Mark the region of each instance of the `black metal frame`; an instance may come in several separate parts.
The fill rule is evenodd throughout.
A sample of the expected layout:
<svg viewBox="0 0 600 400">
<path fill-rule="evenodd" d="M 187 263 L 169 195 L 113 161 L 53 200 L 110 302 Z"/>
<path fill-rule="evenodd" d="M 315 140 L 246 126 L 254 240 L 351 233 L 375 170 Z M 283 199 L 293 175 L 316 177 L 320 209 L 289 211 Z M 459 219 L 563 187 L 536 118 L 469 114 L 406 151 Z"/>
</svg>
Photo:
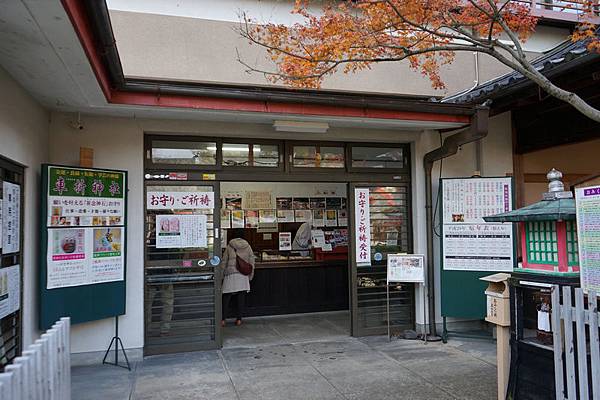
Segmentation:
<svg viewBox="0 0 600 400">
<path fill-rule="evenodd" d="M 146 266 L 148 263 L 148 258 L 146 241 L 147 233 L 147 212 L 146 199 L 148 186 L 209 186 L 213 188 L 215 203 L 215 207 L 213 210 L 213 226 L 214 232 L 219 232 L 218 237 L 214 237 L 213 249 L 214 253 L 220 255 L 221 251 L 220 232 L 220 205 L 218 200 L 220 197 L 220 186 L 218 182 L 202 180 L 169 181 L 155 180 L 145 180 L 144 185 L 144 230 L 143 245 L 144 251 L 143 268 L 144 272 L 143 277 L 144 281 L 143 284 L 144 290 L 143 294 L 144 320 L 144 355 L 150 355 L 198 350 L 208 350 L 222 348 L 222 331 L 219 323 L 221 312 L 221 270 L 218 268 L 214 268 L 213 280 L 214 292 L 215 316 L 214 324 L 215 328 L 215 339 L 211 342 L 198 343 L 192 346 L 186 343 L 152 345 L 151 348 L 148 348 L 148 330 L 145 314 L 147 288 L 148 284 L 146 277 Z"/>
<path fill-rule="evenodd" d="M 379 329 L 369 328 L 362 329 L 358 323 L 358 290 L 357 281 L 358 267 L 353 256 L 356 250 L 354 237 L 349 239 L 349 265 L 351 269 L 349 275 L 351 314 L 351 336 L 364 336 L 372 334 L 385 334 L 387 330 L 387 326 L 383 326 Z M 354 194 L 354 190 L 358 188 L 371 188 L 384 186 L 407 187 L 407 207 L 409 214 L 407 222 L 409 254 L 413 252 L 414 246 L 413 224 L 412 217 L 412 189 L 410 182 L 402 183 L 396 181 L 388 182 L 383 181 L 374 183 L 370 182 L 349 183 L 348 196 L 348 209 L 353 211 L 355 207 Z M 413 308 L 412 312 L 413 318 L 412 323 L 413 329 L 416 323 L 416 302 L 414 284 L 409 284 L 413 286 L 412 292 L 413 296 Z M 354 213 L 350 213 L 349 222 L 349 228 L 350 232 L 354 232 L 356 223 Z"/>
<path fill-rule="evenodd" d="M 25 192 L 25 166 L 0 155 L 0 183 L 5 180 L 14 183 L 19 184 L 21 188 L 20 193 L 20 209 L 19 224 L 20 248 L 18 252 L 14 253 L 0 255 L 0 268 L 16 265 L 20 265 L 20 307 L 18 311 L 3 318 L 0 323 L 9 318 L 16 318 L 11 328 L 17 330 L 11 339 L 14 339 L 14 344 L 8 350 L 4 350 L 5 355 L 14 350 L 15 357 L 20 356 L 22 349 L 22 345 L 23 329 L 22 325 L 23 317 L 23 265 L 24 213 L 25 200 L 24 202 Z M 3 371 L 5 366 L 11 362 L 14 357 L 7 358 L 7 364 L 0 363 L 0 371 Z M 0 328 L 0 335 L 2 330 Z"/>
<path fill-rule="evenodd" d="M 154 174 L 158 173 L 168 176 L 168 171 L 187 172 L 187 180 L 177 181 L 166 179 L 146 179 L 144 187 L 151 185 L 214 185 L 215 199 L 219 198 L 220 182 L 331 182 L 347 184 L 347 210 L 353 210 L 353 188 L 358 187 L 402 186 L 407 188 L 407 207 L 409 215 L 407 219 L 408 241 L 410 252 L 414 247 L 413 222 L 412 218 L 411 147 L 409 143 L 369 143 L 334 141 L 295 141 L 277 139 L 225 138 L 216 138 L 212 136 L 183 136 L 153 132 L 146 132 L 144 139 L 144 164 L 146 173 Z M 190 139 L 196 141 L 217 141 L 217 166 L 213 167 L 190 165 L 176 165 L 172 168 L 167 164 L 153 164 L 149 156 L 153 140 L 164 140 L 185 141 Z M 280 168 L 258 167 L 230 167 L 222 165 L 222 146 L 223 142 L 244 144 L 252 143 L 278 144 L 282 150 L 283 162 Z M 292 149 L 294 145 L 318 145 L 340 146 L 344 148 L 345 168 L 293 168 L 291 164 Z M 400 169 L 382 168 L 349 168 L 351 161 L 351 150 L 352 146 L 403 148 L 405 161 L 404 167 Z M 355 289 L 356 281 L 356 267 L 352 255 L 354 251 L 354 239 L 351 233 L 349 248 L 349 298 L 351 320 L 349 333 L 354 336 L 384 332 L 364 332 L 356 327 L 357 314 Z M 412 326 L 415 324 L 416 302 L 413 290 Z M 353 229 L 353 213 L 349 212 L 349 231 Z M 171 344 L 165 351 L 185 351 Z M 215 206 L 215 220 L 220 217 L 220 204 Z M 219 348 L 222 342 L 221 331 L 219 326 L 217 345 Z M 207 181 L 205 176 L 207 172 L 215 174 Z M 216 310 L 218 316 L 220 312 L 220 300 Z M 146 260 L 146 248 L 144 244 L 144 260 Z M 144 215 L 146 215 L 146 209 L 144 204 Z M 205 348 L 215 348 L 209 345 Z"/>
</svg>

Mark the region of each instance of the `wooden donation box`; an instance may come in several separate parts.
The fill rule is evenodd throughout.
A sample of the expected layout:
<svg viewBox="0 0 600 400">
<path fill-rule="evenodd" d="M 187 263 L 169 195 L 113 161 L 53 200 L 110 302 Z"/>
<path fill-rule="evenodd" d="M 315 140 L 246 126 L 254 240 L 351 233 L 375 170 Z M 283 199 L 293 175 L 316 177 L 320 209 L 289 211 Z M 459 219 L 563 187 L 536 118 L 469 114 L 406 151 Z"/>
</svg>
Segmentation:
<svg viewBox="0 0 600 400">
<path fill-rule="evenodd" d="M 553 169 L 546 175 L 549 181 L 548 192 L 544 193 L 541 201 L 516 210 L 491 216 L 484 217 L 485 222 L 502 222 L 515 223 L 520 237 L 520 262 L 511 275 L 506 288 L 509 292 L 509 309 L 510 321 L 504 319 L 503 313 L 507 312 L 500 300 L 490 302 L 491 294 L 506 290 L 500 286 L 491 287 L 488 297 L 488 316 L 486 320 L 502 326 L 502 322 L 510 322 L 511 350 L 509 393 L 514 398 L 543 399 L 554 398 L 554 356 L 552 344 L 551 307 L 551 285 L 572 286 L 579 286 L 579 265 L 575 200 L 572 192 L 564 190 L 561 172 Z M 489 317 L 490 312 L 496 313 Z"/>
</svg>

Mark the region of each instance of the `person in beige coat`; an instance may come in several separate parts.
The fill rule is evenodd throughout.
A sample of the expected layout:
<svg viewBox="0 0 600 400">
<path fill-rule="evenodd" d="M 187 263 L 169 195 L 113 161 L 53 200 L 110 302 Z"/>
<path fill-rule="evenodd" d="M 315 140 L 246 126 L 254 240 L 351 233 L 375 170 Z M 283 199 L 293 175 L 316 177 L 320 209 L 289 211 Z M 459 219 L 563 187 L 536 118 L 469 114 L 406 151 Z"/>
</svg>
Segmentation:
<svg viewBox="0 0 600 400">
<path fill-rule="evenodd" d="M 221 266 L 224 270 L 224 275 L 222 287 L 222 317 L 221 326 L 225 326 L 226 322 L 226 318 L 231 300 L 235 298 L 236 306 L 236 326 L 241 325 L 245 309 L 245 296 L 250 290 L 250 282 L 253 278 L 254 272 L 255 257 L 251 247 L 247 241 L 232 234 L 236 238 L 230 239 L 224 252 Z M 251 264 L 253 268 L 251 274 L 247 276 L 240 273 L 237 268 L 237 264 L 236 255 Z"/>
</svg>

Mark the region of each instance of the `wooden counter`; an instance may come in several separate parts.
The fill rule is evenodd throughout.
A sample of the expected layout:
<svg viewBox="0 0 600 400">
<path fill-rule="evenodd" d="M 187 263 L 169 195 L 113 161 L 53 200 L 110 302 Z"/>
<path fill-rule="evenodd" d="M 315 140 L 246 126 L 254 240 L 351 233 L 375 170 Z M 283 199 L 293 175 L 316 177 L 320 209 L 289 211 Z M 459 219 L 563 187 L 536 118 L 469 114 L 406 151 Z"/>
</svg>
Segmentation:
<svg viewBox="0 0 600 400">
<path fill-rule="evenodd" d="M 348 261 L 324 261 L 297 261 L 271 262 L 257 262 L 250 292 L 246 298 L 246 316 L 259 316 L 314 312 L 342 310 L 347 310 L 349 306 Z"/>
</svg>

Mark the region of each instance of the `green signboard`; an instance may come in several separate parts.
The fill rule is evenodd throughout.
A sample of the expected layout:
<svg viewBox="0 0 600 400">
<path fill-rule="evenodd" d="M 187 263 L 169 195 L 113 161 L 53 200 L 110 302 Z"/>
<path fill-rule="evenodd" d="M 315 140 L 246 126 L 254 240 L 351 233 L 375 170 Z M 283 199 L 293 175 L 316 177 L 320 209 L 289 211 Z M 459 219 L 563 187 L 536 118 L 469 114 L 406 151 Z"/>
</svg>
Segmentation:
<svg viewBox="0 0 600 400">
<path fill-rule="evenodd" d="M 439 225 L 441 270 L 441 316 L 447 317 L 482 319 L 486 316 L 486 297 L 484 292 L 488 284 L 478 278 L 500 272 L 512 272 L 515 263 L 514 228 L 512 224 L 486 223 L 483 217 L 513 210 L 512 177 L 495 177 L 485 178 L 475 177 L 473 178 L 446 178 L 440 180 L 440 207 L 439 211 L 440 221 Z"/>
<path fill-rule="evenodd" d="M 74 324 L 125 314 L 125 304 L 127 173 L 123 171 L 50 165 L 42 165 L 42 191 L 40 277 L 40 329 L 47 329 L 60 317 L 69 316 Z"/>
</svg>

